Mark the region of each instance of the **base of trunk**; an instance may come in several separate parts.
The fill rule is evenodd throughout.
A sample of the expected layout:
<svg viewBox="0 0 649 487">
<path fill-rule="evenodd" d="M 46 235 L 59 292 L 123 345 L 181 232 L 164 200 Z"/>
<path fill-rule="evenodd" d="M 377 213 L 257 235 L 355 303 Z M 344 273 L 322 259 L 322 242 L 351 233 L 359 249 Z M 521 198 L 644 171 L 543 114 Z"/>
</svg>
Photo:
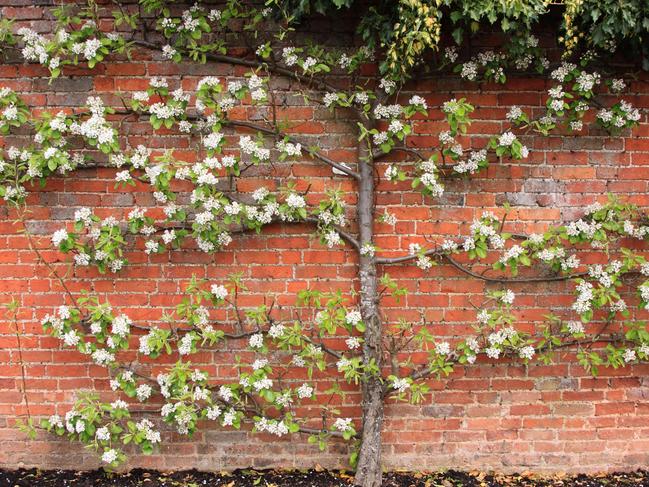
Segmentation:
<svg viewBox="0 0 649 487">
<path fill-rule="evenodd" d="M 383 393 L 383 387 L 381 381 L 376 378 L 372 378 L 364 385 L 363 418 L 363 427 L 361 443 L 354 483 L 358 486 L 365 487 L 380 487 L 382 482 L 382 464 L 381 457 L 382 443 L 381 434 L 384 410 Z"/>
<path fill-rule="evenodd" d="M 372 462 L 371 464 L 365 464 L 362 468 L 359 466 L 356 472 L 354 480 L 354 485 L 361 487 L 380 487 L 382 484 L 382 471 L 380 463 L 376 463 Z"/>
</svg>

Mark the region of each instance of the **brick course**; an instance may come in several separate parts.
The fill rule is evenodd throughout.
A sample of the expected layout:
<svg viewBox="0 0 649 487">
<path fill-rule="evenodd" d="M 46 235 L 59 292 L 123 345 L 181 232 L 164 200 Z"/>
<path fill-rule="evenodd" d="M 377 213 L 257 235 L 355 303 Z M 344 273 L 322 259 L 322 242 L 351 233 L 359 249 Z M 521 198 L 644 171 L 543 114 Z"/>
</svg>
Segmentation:
<svg viewBox="0 0 649 487">
<path fill-rule="evenodd" d="M 447 380 L 432 381 L 430 398 L 421 406 L 389 403 L 384 436 L 386 466 L 403 468 L 490 468 L 509 471 L 591 471 L 635 468 L 649 464 L 649 364 L 614 370 L 603 369 L 596 379 L 575 364 L 574 355 L 566 352 L 553 366 L 486 362 L 467 369 L 458 368 Z M 611 138 L 591 127 L 578 136 L 524 137 L 532 156 L 523 162 L 494 162 L 487 172 L 467 180 L 449 179 L 444 196 L 438 202 L 411 191 L 408 183 L 379 183 L 377 215 L 387 209 L 398 217 L 397 225 L 376 224 L 377 244 L 388 255 L 402 255 L 410 243 L 466 234 L 472 219 L 509 201 L 513 207 L 507 227 L 515 232 L 532 232 L 580 216 L 584 206 L 613 193 L 641 206 L 648 207 L 649 155 L 649 77 L 632 82 L 624 98 L 644 110 L 641 124 L 634 132 Z M 296 292 L 309 286 L 347 291 L 354 287 L 356 254 L 350 250 L 326 250 L 310 235 L 310 227 L 273 225 L 256 234 L 237 236 L 228 250 L 209 256 L 189 249 L 148 257 L 142 252 L 143 240 L 134 241 L 135 251 L 126 255 L 132 264 L 116 277 L 78 268 L 68 282 L 73 292 L 90 288 L 139 323 L 153 323 L 179 302 L 183 287 L 192 274 L 215 281 L 239 271 L 250 291 L 242 297 L 241 306 L 257 306 L 273 295 L 280 306 L 291 306 Z M 110 397 L 106 371 L 78 353 L 66 349 L 42 331 L 39 319 L 64 301 L 59 284 L 37 260 L 7 207 L 0 205 L 0 302 L 20 301 L 18 320 L 31 414 L 39 416 L 66 412 L 78 389 L 102 391 Z M 88 70 L 76 68 L 50 84 L 42 67 L 13 63 L 0 66 L 0 84 L 22 93 L 32 108 L 52 110 L 82 105 L 92 90 L 109 104 L 120 105 L 117 93 L 144 89 L 150 76 L 166 75 L 172 87 L 193 88 L 204 74 L 227 78 L 243 75 L 244 70 L 225 65 L 170 65 L 147 51 L 137 51 L 133 61 L 123 59 Z M 252 466 L 345 466 L 345 448 L 334 443 L 322 454 L 301 438 L 278 439 L 250 433 L 204 428 L 191 439 L 175 437 L 151 457 L 133 456 L 130 467 L 222 469 Z M 99 215 L 125 218 L 133 206 L 155 206 L 152 196 L 144 184 L 121 191 L 113 190 L 113 168 L 81 169 L 68 178 L 52 180 L 29 196 L 29 231 L 37 235 L 43 257 L 64 273 L 67 257 L 52 250 L 48 236 L 71 219 L 76 207 L 93 206 Z M 443 265 L 424 272 L 409 264 L 385 268 L 410 294 L 399 302 L 388 298 L 383 304 L 387 320 L 426 321 L 434 335 L 453 337 L 468 335 L 487 286 Z M 91 468 L 98 462 L 80 446 L 40 433 L 36 441 L 28 441 L 15 428 L 15 419 L 24 415 L 17 345 L 12 322 L 1 315 L 0 330 L 0 466 Z M 462 83 L 452 76 L 418 81 L 415 89 L 433 107 L 452 97 L 465 97 L 476 106 L 473 125 L 463 144 L 479 149 L 491 135 L 504 129 L 504 115 L 513 103 L 536 115 L 542 108 L 548 81 L 516 77 L 505 85 Z M 292 90 L 293 84 L 280 79 L 274 82 L 283 104 L 278 114 L 292 121 L 290 132 L 321 147 L 335 160 L 353 162 L 355 138 L 349 115 L 342 109 L 335 114 L 305 104 Z M 262 167 L 238 182 L 240 191 L 252 191 L 262 180 L 282 183 L 278 176 L 295 178 L 301 191 L 310 186 L 308 202 L 317 202 L 327 188 L 340 186 L 354 205 L 353 184 L 346 178 L 331 179 L 330 169 L 308 159 L 292 167 L 282 163 L 270 177 Z M 563 311 L 572 301 L 569 282 L 509 285 L 517 294 L 518 327 L 531 331 L 544 313 Z M 163 130 L 152 136 L 148 123 L 127 121 L 121 131 L 124 145 L 143 144 L 155 150 L 174 148 L 177 158 L 194 159 L 186 138 Z M 234 355 L 247 353 L 240 343 L 234 349 L 209 351 L 191 357 L 216 377 L 233 377 Z M 418 147 L 434 146 L 442 126 L 440 112 L 434 108 L 427 119 L 418 118 L 411 142 Z M 45 32 L 50 24 L 40 19 L 44 9 L 9 6 L 7 1 L 2 8 L 2 16 L 34 22 Z M 359 393 L 352 387 L 341 409 L 344 415 L 358 416 Z M 258 120 L 265 109 L 236 109 L 236 118 Z M 317 388 L 326 389 L 327 380 L 320 381 Z"/>
</svg>

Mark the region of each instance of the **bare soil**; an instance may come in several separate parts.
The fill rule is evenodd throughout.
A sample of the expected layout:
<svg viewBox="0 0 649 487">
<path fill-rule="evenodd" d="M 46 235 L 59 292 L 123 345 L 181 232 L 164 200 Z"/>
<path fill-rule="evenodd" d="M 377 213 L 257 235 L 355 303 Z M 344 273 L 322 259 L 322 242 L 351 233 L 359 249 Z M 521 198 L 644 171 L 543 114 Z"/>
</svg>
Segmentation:
<svg viewBox="0 0 649 487">
<path fill-rule="evenodd" d="M 352 485 L 353 474 L 343 471 L 309 470 L 238 470 L 231 472 L 205 472 L 191 471 L 163 472 L 135 469 L 127 473 L 109 473 L 102 470 L 85 471 L 21 469 L 17 470 L 0 470 L 0 487 L 204 487 L 346 487 Z M 649 471 L 592 475 L 563 475 L 541 476 L 530 474 L 503 475 L 483 472 L 450 471 L 432 473 L 390 472 L 384 475 L 384 486 L 389 487 L 577 487 L 649 487 Z"/>
</svg>

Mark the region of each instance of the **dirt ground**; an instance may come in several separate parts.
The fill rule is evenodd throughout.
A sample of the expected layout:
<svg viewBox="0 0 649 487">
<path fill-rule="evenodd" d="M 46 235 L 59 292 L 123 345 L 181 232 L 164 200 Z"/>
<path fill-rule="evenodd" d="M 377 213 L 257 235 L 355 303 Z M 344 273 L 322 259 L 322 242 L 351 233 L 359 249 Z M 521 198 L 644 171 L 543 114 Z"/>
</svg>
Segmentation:
<svg viewBox="0 0 649 487">
<path fill-rule="evenodd" d="M 349 472 L 308 470 L 300 471 L 264 470 L 239 470 L 232 472 L 201 472 L 195 471 L 161 472 L 137 469 L 124 474 L 111 474 L 100 470 L 79 472 L 66 470 L 50 470 L 23 469 L 13 471 L 0 469 L 0 487 L 203 487 L 338 487 L 352 485 L 352 476 Z M 617 473 L 588 476 L 584 475 L 571 476 L 567 475 L 539 476 L 528 474 L 506 475 L 478 472 L 445 471 L 432 473 L 390 472 L 385 474 L 383 485 L 387 487 L 486 487 L 532 486 L 547 487 L 553 486 L 578 487 L 622 486 L 649 487 L 649 471 L 639 471 L 631 473 Z"/>
</svg>

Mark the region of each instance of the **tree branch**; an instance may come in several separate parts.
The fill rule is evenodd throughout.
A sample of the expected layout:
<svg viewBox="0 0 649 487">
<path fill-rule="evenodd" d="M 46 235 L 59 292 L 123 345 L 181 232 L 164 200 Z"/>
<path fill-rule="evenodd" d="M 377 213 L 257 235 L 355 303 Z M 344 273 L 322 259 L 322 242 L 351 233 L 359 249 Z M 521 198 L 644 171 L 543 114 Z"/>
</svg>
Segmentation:
<svg viewBox="0 0 649 487">
<path fill-rule="evenodd" d="M 409 254 L 404 256 L 398 257 L 389 258 L 385 257 L 377 257 L 375 260 L 377 264 L 382 264 L 387 265 L 396 264 L 418 259 L 422 254 Z M 435 249 L 431 249 L 423 253 L 424 256 L 437 256 L 444 255 L 444 250 L 436 248 Z"/>
<path fill-rule="evenodd" d="M 224 120 L 224 124 L 234 126 L 247 128 L 271 135 L 278 139 L 286 139 L 291 143 L 304 145 L 304 143 L 291 136 L 260 125 L 244 121 L 237 121 L 227 119 L 229 120 Z M 313 158 L 317 159 L 324 163 L 357 180 L 360 178 L 360 175 L 346 166 L 336 162 L 318 152 L 307 149 L 308 154 Z"/>
<path fill-rule="evenodd" d="M 225 119 L 221 123 L 234 127 L 246 128 L 264 133 L 273 137 L 278 140 L 285 139 L 294 144 L 306 145 L 305 143 L 287 134 L 268 127 L 250 122 L 237 120 Z M 306 148 L 307 152 L 309 156 L 320 161 L 357 180 L 360 178 L 359 174 L 348 167 L 335 161 L 319 152 Z M 137 115 L 143 117 L 148 117 L 149 115 L 145 113 L 141 113 L 126 107 L 122 109 L 115 109 L 114 113 L 120 115 Z M 197 120 L 201 117 L 189 115 L 187 118 L 191 120 Z"/>
<path fill-rule="evenodd" d="M 327 91 L 338 91 L 337 87 L 321 79 L 303 75 L 275 64 L 271 64 L 261 61 L 245 59 L 233 56 L 211 53 L 206 53 L 206 58 L 210 61 L 259 69 L 263 69 L 289 78 L 298 81 L 304 85 Z M 162 52 L 162 46 L 142 39 L 136 39 L 132 41 L 134 45 L 148 49 Z"/>
<path fill-rule="evenodd" d="M 585 272 L 560 276 L 556 276 L 520 278 L 503 278 L 491 277 L 479 274 L 463 266 L 456 261 L 448 254 L 442 254 L 442 257 L 446 259 L 451 265 L 462 272 L 475 278 L 489 282 L 504 283 L 518 283 L 541 282 L 563 281 L 588 275 L 588 272 Z"/>
</svg>

